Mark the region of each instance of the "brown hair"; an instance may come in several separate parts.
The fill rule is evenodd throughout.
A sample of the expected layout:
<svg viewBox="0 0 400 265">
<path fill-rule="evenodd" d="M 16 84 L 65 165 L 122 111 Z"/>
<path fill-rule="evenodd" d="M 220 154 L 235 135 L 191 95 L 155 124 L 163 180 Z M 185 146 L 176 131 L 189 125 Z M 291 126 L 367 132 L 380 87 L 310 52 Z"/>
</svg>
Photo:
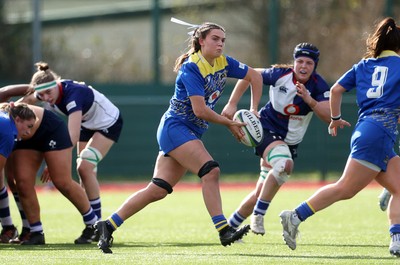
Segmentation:
<svg viewBox="0 0 400 265">
<path fill-rule="evenodd" d="M 36 116 L 34 112 L 27 104 L 23 103 L 14 104 L 13 102 L 9 103 L 4 103 L 0 105 L 0 110 L 10 113 L 9 114 L 14 120 L 17 116 L 18 117 L 23 120 L 27 120 L 36 119 Z"/>
<path fill-rule="evenodd" d="M 61 78 L 60 77 L 60 76 L 51 70 L 50 69 L 48 63 L 44 62 L 38 62 L 34 64 L 37 68 L 37 72 L 33 75 L 31 80 L 30 85 L 32 88 L 37 85 L 53 81 Z"/>
<path fill-rule="evenodd" d="M 369 35 L 366 41 L 367 50 L 363 58 L 377 58 L 381 54 L 383 50 L 391 50 L 397 52 L 400 50 L 400 28 L 396 24 L 395 20 L 391 17 L 387 17 L 380 22 L 376 27 L 375 32 L 371 35 Z"/>
<path fill-rule="evenodd" d="M 198 52 L 201 48 L 200 44 L 199 39 L 205 39 L 206 37 L 212 29 L 219 29 L 225 32 L 225 29 L 221 26 L 217 24 L 209 22 L 205 22 L 194 30 L 193 34 L 190 38 L 189 44 L 188 48 L 190 49 L 188 51 L 177 58 L 175 64 L 174 68 L 174 72 L 178 72 L 185 59 L 189 57 L 192 54 Z"/>
</svg>

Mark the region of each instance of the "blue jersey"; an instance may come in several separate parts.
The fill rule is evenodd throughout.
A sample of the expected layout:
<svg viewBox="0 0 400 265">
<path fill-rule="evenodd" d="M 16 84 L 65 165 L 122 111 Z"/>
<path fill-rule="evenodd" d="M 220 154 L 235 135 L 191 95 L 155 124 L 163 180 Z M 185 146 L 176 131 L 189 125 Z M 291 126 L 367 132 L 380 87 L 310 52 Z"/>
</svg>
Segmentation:
<svg viewBox="0 0 400 265">
<path fill-rule="evenodd" d="M 397 124 L 400 113 L 400 95 L 399 91 L 400 85 L 400 57 L 395 53 L 391 51 L 385 51 L 377 58 L 371 58 L 362 60 L 343 75 L 337 82 L 348 91 L 356 87 L 357 102 L 359 109 L 359 120 L 367 120 L 375 124 L 385 130 L 395 141 L 397 133 Z"/>
<path fill-rule="evenodd" d="M 9 117 L 9 114 L 4 112 L 0 111 L 0 155 L 5 156 L 3 157 L 8 158 L 12 151 L 17 137 L 18 133 L 16 126 L 13 119 Z"/>
<path fill-rule="evenodd" d="M 292 68 L 283 68 L 273 67 L 265 69 L 262 73 L 263 81 L 264 85 L 269 85 L 269 101 L 260 111 L 260 118 L 263 128 L 274 132 L 280 135 L 287 144 L 291 145 L 295 145 L 301 142 L 311 120 L 313 113 L 308 104 L 304 102 L 302 98 L 296 95 L 297 92 L 295 75 Z M 311 96 L 317 101 L 324 101 L 329 100 L 329 87 L 325 80 L 318 74 L 314 72 L 308 81 L 304 84 Z"/>
<path fill-rule="evenodd" d="M 61 80 L 60 82 L 61 86 L 59 86 L 60 91 L 60 95 L 55 105 L 51 107 L 65 115 L 68 115 L 76 111 L 82 111 L 82 127 L 92 130 L 103 130 L 110 127 L 118 120 L 120 112 L 116 106 L 101 93 L 84 83 L 70 80 Z"/>
<path fill-rule="evenodd" d="M 170 101 L 170 105 L 165 114 L 165 118 L 173 117 L 184 123 L 197 133 L 201 135 L 208 129 L 208 122 L 199 118 L 194 114 L 189 97 L 194 95 L 203 96 L 206 104 L 210 109 L 213 109 L 221 96 L 225 87 L 227 77 L 231 77 L 241 79 L 245 77 L 248 70 L 248 66 L 228 56 L 222 55 L 215 60 L 214 67 L 207 63 L 200 51 L 189 56 L 182 65 L 177 76 L 175 86 L 175 92 Z"/>
</svg>

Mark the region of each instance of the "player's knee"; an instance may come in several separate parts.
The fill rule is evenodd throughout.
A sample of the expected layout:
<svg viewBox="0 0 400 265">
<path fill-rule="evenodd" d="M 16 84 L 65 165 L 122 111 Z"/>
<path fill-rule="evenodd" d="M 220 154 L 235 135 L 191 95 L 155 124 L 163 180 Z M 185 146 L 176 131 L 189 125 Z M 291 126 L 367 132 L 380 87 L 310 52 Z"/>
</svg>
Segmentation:
<svg viewBox="0 0 400 265">
<path fill-rule="evenodd" d="M 85 148 L 81 151 L 77 160 L 80 161 L 86 161 L 92 164 L 93 164 L 96 168 L 98 164 L 102 159 L 103 157 L 100 151 L 93 147 L 90 146 Z"/>
<path fill-rule="evenodd" d="M 171 194 L 173 191 L 173 189 L 171 185 L 166 181 L 160 178 L 152 178 L 152 183 L 161 188 L 168 193 L 159 194 L 155 199 L 158 200 L 164 198 L 167 194 Z"/>
<path fill-rule="evenodd" d="M 89 164 L 83 164 L 82 161 L 85 161 L 89 163 L 91 169 L 92 167 L 94 172 L 97 172 L 97 167 L 98 163 L 102 160 L 103 157 L 100 151 L 93 147 L 89 146 L 89 147 L 84 148 L 80 153 L 77 159 L 78 171 L 78 173 L 82 176 L 87 169 L 88 165 Z"/>
<path fill-rule="evenodd" d="M 267 159 L 268 163 L 272 166 L 272 173 L 276 180 L 279 186 L 283 184 L 288 180 L 293 169 L 293 165 L 294 165 L 291 155 L 291 153 L 287 145 L 278 145 L 273 148 L 268 154 Z"/>
<path fill-rule="evenodd" d="M 198 173 L 199 178 L 201 178 L 211 172 L 211 170 L 215 170 L 212 172 L 214 172 L 217 178 L 218 178 L 220 173 L 219 164 L 218 162 L 214 160 L 209 160 L 211 161 L 206 162 L 200 169 Z"/>
</svg>

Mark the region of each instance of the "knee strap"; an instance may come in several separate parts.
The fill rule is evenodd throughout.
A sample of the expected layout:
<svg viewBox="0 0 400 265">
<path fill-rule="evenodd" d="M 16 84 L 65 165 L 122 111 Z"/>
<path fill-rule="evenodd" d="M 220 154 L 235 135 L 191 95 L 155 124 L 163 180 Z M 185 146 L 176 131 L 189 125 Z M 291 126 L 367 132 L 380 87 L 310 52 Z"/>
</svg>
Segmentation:
<svg viewBox="0 0 400 265">
<path fill-rule="evenodd" d="M 173 191 L 173 189 L 169 183 L 162 179 L 158 178 L 152 178 L 151 182 L 158 186 L 164 189 L 169 193 L 167 194 L 171 194 Z"/>
<path fill-rule="evenodd" d="M 199 178 L 201 178 L 205 175 L 209 173 L 213 168 L 219 167 L 219 165 L 217 161 L 211 160 L 207 162 L 200 168 L 200 169 L 198 173 Z"/>
</svg>

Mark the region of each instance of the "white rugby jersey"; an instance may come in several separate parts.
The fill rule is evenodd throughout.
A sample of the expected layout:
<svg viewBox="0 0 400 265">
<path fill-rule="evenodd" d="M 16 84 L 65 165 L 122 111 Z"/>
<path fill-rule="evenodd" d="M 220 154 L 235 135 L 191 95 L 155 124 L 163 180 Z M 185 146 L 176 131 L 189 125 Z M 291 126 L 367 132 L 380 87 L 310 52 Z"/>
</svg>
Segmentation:
<svg viewBox="0 0 400 265">
<path fill-rule="evenodd" d="M 281 68 L 274 67 L 265 69 L 262 73 L 263 83 L 270 86 L 269 91 L 270 100 L 260 111 L 261 122 L 264 128 L 272 131 L 281 135 L 286 143 L 290 145 L 294 145 L 300 143 L 303 139 L 305 133 L 311 120 L 313 113 L 311 108 L 304 102 L 302 98 L 296 95 L 297 90 L 295 85 L 296 81 L 294 74 L 293 69 L 289 68 Z M 311 96 L 317 101 L 324 101 L 329 100 L 329 92 L 330 88 L 324 79 L 318 74 L 314 72 L 308 81 L 304 84 Z"/>
<path fill-rule="evenodd" d="M 120 112 L 118 108 L 107 98 L 101 93 L 84 83 L 71 80 L 61 80 L 59 83 L 60 96 L 55 104 L 50 106 L 51 107 L 58 112 L 67 116 L 73 112 L 81 110 L 82 112 L 82 127 L 92 130 L 102 130 L 111 127 L 118 119 Z"/>
</svg>

